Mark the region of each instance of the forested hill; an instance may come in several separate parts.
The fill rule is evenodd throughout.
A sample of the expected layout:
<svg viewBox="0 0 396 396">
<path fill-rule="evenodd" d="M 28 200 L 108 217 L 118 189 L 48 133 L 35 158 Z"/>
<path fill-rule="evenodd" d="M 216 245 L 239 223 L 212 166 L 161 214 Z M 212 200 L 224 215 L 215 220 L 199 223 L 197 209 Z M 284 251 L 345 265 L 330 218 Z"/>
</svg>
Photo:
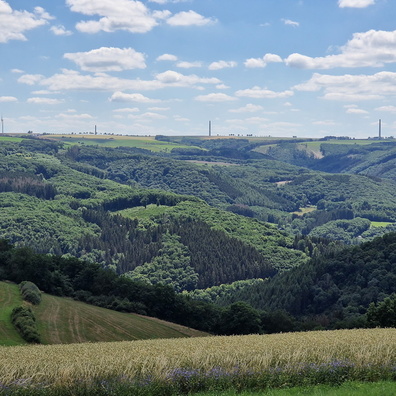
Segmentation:
<svg viewBox="0 0 396 396">
<path fill-rule="evenodd" d="M 196 196 L 221 209 L 275 224 L 289 233 L 306 235 L 340 241 L 347 243 L 357 243 L 361 240 L 368 240 L 377 235 L 396 230 L 396 199 L 394 193 L 396 186 L 395 181 L 359 175 L 348 175 L 332 174 L 310 170 L 306 168 L 268 159 L 230 159 L 225 163 L 225 158 L 213 157 L 198 157 L 209 161 L 186 162 L 179 154 L 176 159 L 165 156 L 142 154 L 134 154 L 127 150 L 114 150 L 91 147 L 76 147 L 66 153 L 70 166 L 83 169 L 94 164 L 109 178 L 115 181 L 137 187 L 155 188 L 176 193 Z M 379 228 L 377 222 L 383 223 Z"/>
<path fill-rule="evenodd" d="M 234 301 L 245 301 L 257 308 L 269 311 L 283 310 L 291 315 L 301 318 L 309 318 L 316 321 L 326 327 L 362 326 L 366 319 L 364 315 L 371 302 L 381 301 L 396 292 L 396 233 L 391 233 L 358 246 L 346 248 L 325 254 L 289 271 L 278 275 L 269 281 L 243 287 L 239 290 L 216 299 L 217 303 L 228 304 Z"/>
<path fill-rule="evenodd" d="M 97 167 L 101 151 L 97 149 L 87 150 L 86 159 L 90 156 L 93 164 L 76 162 L 69 156 L 75 149 L 65 150 L 57 143 L 27 139 L 19 143 L 8 143 L 0 145 L 0 203 L 2 215 L 0 226 L 0 236 L 19 246 L 30 246 L 38 252 L 78 257 L 113 269 L 118 273 L 126 273 L 129 277 L 151 283 L 160 282 L 171 285 L 177 290 L 188 290 L 255 278 L 267 278 L 279 271 L 305 262 L 311 252 L 297 249 L 294 237 L 272 226 L 254 219 L 211 207 L 198 198 L 191 195 L 182 195 L 159 189 L 148 189 L 132 183 L 124 184 L 108 178 L 109 171 Z M 137 155 L 127 151 L 112 149 L 106 155 L 126 159 Z M 326 243 L 318 242 L 318 247 L 323 248 Z"/>
</svg>

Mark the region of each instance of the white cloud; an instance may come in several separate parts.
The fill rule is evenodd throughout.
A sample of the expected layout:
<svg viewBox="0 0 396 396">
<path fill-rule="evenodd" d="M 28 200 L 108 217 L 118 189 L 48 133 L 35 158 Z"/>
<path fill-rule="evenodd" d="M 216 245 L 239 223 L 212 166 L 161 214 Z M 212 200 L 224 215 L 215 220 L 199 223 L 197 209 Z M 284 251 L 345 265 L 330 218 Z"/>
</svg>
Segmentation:
<svg viewBox="0 0 396 396">
<path fill-rule="evenodd" d="M 167 20 L 167 23 L 172 26 L 202 26 L 214 23 L 217 21 L 213 18 L 206 18 L 199 14 L 191 10 L 187 12 L 181 12 L 174 15 Z"/>
<path fill-rule="evenodd" d="M 143 69 L 146 67 L 144 54 L 137 52 L 131 48 L 123 48 L 125 49 L 110 47 L 102 47 L 100 48 L 86 52 L 68 53 L 64 54 L 64 58 L 68 59 L 76 63 L 83 71 L 99 72 L 120 71 L 134 69 Z"/>
<path fill-rule="evenodd" d="M 141 94 L 137 93 L 132 94 L 128 94 L 118 91 L 113 94 L 109 99 L 110 101 L 115 102 L 129 102 L 150 103 L 155 103 L 160 102 L 160 100 L 152 99 L 148 98 Z"/>
<path fill-rule="evenodd" d="M 293 21 L 289 19 L 282 19 L 282 20 L 285 25 L 288 25 L 294 27 L 298 27 L 300 25 L 299 22 Z"/>
<path fill-rule="evenodd" d="M 156 79 L 160 82 L 164 84 L 181 87 L 194 86 L 197 84 L 219 84 L 222 82 L 216 78 L 201 78 L 195 75 L 189 75 L 187 76 L 180 73 L 173 71 L 169 70 L 167 71 L 156 75 Z"/>
<path fill-rule="evenodd" d="M 346 109 L 346 113 L 351 114 L 368 114 L 368 112 L 362 109 L 361 109 L 356 105 L 345 105 L 344 108 Z"/>
<path fill-rule="evenodd" d="M 152 111 L 168 111 L 171 109 L 168 107 L 150 107 L 149 110 Z"/>
<path fill-rule="evenodd" d="M 226 68 L 233 68 L 237 66 L 237 62 L 233 61 L 227 61 L 219 60 L 221 61 L 213 62 L 209 65 L 209 70 L 220 70 Z"/>
<path fill-rule="evenodd" d="M 217 87 L 215 88 L 223 90 L 224 89 L 229 89 L 230 87 L 222 83 L 223 84 L 219 84 L 215 86 Z"/>
<path fill-rule="evenodd" d="M 198 61 L 192 62 L 181 61 L 183 62 L 178 62 L 176 65 L 177 67 L 182 68 L 188 69 L 189 68 L 198 68 L 202 67 L 202 62 Z"/>
<path fill-rule="evenodd" d="M 76 26 L 77 30 L 87 33 L 96 33 L 100 31 L 111 32 L 119 30 L 123 30 L 135 33 L 145 33 L 151 30 L 158 25 L 157 19 L 161 19 L 165 16 L 162 14 L 153 14 L 141 1 L 127 0 L 97 0 L 93 1 L 81 0 L 66 0 L 66 3 L 72 11 L 84 14 L 90 16 L 98 16 L 101 18 L 97 20 L 80 21 Z"/>
<path fill-rule="evenodd" d="M 148 112 L 138 115 L 129 115 L 128 118 L 132 119 L 137 120 L 140 122 L 148 122 L 154 120 L 160 120 L 167 119 L 168 117 L 162 114 L 160 114 L 152 112 Z"/>
<path fill-rule="evenodd" d="M 79 114 L 72 114 L 69 112 L 65 113 L 61 113 L 57 115 L 56 116 L 57 119 L 63 119 L 68 121 L 73 120 L 80 120 L 93 119 L 93 117 L 89 114 L 85 113 Z"/>
<path fill-rule="evenodd" d="M 67 30 L 66 29 L 63 25 L 58 25 L 56 26 L 52 26 L 50 29 L 55 35 L 60 36 L 68 36 L 73 34 L 71 31 Z"/>
<path fill-rule="evenodd" d="M 20 69 L 14 68 L 15 69 L 11 69 L 11 72 L 16 74 L 20 74 L 24 73 L 24 71 Z"/>
<path fill-rule="evenodd" d="M 382 106 L 375 109 L 377 111 L 382 111 L 387 112 L 396 113 L 396 106 L 389 105 L 387 106 Z"/>
<path fill-rule="evenodd" d="M 34 8 L 34 14 L 27 11 L 19 11 L 13 10 L 9 4 L 5 0 L 0 0 L 0 43 L 6 43 L 11 40 L 17 40 L 26 41 L 27 39 L 24 33 L 28 31 L 44 25 L 48 23 L 48 20 L 53 18 L 49 14 L 45 12 L 43 8 L 39 7 Z"/>
<path fill-rule="evenodd" d="M 52 91 L 72 90 L 79 91 L 85 90 L 104 91 L 113 91 L 132 90 L 136 91 L 147 90 L 154 90 L 169 87 L 182 87 L 199 88 L 199 84 L 212 84 L 216 85 L 222 82 L 216 78 L 202 78 L 195 75 L 186 75 L 170 70 L 157 74 L 153 80 L 143 80 L 137 79 L 133 80 L 114 77 L 104 73 L 97 73 L 93 75 L 85 75 L 73 70 L 63 69 L 62 73 L 56 74 L 46 79 L 41 75 L 24 75 L 19 78 L 18 81 L 29 85 L 40 84 Z"/>
<path fill-rule="evenodd" d="M 313 92 L 316 91 L 324 91 L 323 99 L 336 100 L 358 101 L 365 100 L 373 100 L 396 95 L 396 73 L 383 71 L 372 75 L 350 75 L 350 74 L 339 76 L 325 75 L 314 73 L 310 80 L 302 84 L 297 85 L 293 88 L 299 91 Z"/>
<path fill-rule="evenodd" d="M 29 85 L 34 85 L 41 81 L 45 77 L 42 75 L 36 74 L 34 75 L 30 74 L 26 74 L 22 76 L 17 80 L 19 83 L 23 83 Z"/>
<path fill-rule="evenodd" d="M 132 108 L 124 108 L 113 110 L 113 112 L 118 113 L 135 113 L 141 111 L 137 108 L 136 107 Z"/>
<path fill-rule="evenodd" d="M 263 107 L 259 105 L 249 104 L 246 105 L 246 106 L 236 109 L 229 110 L 230 112 L 235 113 L 248 113 L 255 112 L 263 110 Z"/>
<path fill-rule="evenodd" d="M 16 102 L 19 100 L 15 97 L 11 96 L 0 96 L 0 103 L 11 102 Z"/>
<path fill-rule="evenodd" d="M 363 33 L 355 33 L 350 41 L 341 48 L 341 54 L 329 55 L 325 57 L 320 57 L 314 58 L 296 53 L 290 55 L 285 61 L 288 66 L 306 69 L 328 69 L 338 67 L 381 67 L 388 63 L 396 63 L 396 31 L 381 31 L 371 30 Z"/>
<path fill-rule="evenodd" d="M 210 94 L 204 95 L 200 95 L 196 97 L 195 96 L 195 100 L 202 102 L 226 102 L 238 100 L 236 98 L 222 93 L 212 93 Z"/>
<path fill-rule="evenodd" d="M 280 56 L 279 56 L 275 54 L 266 54 L 261 58 L 253 58 L 247 59 L 244 63 L 245 67 L 250 68 L 263 68 L 267 66 L 267 64 L 272 63 L 279 63 L 283 62 L 283 61 Z"/>
<path fill-rule="evenodd" d="M 375 4 L 375 0 L 339 0 L 338 3 L 339 7 L 342 8 L 347 8 L 345 7 L 354 8 L 365 8 L 371 5 L 373 5 Z"/>
<path fill-rule="evenodd" d="M 63 100 L 48 98 L 36 97 L 32 97 L 27 100 L 27 103 L 40 104 L 52 105 L 56 105 L 64 102 L 63 101 Z"/>
<path fill-rule="evenodd" d="M 265 88 L 261 88 L 256 86 L 250 89 L 240 90 L 236 91 L 236 95 L 240 97 L 247 97 L 259 99 L 267 99 L 284 98 L 289 97 L 294 95 L 294 92 L 290 90 L 279 92 L 272 91 Z"/>
<path fill-rule="evenodd" d="M 164 54 L 162 55 L 157 57 L 156 61 L 177 61 L 178 59 L 178 57 L 174 55 L 170 54 Z"/>
</svg>

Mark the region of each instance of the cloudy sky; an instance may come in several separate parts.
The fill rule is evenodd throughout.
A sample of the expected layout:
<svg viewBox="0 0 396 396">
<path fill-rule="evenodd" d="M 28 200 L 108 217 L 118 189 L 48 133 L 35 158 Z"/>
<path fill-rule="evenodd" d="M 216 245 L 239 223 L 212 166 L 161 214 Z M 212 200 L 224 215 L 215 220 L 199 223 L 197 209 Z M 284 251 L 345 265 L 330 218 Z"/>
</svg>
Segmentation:
<svg viewBox="0 0 396 396">
<path fill-rule="evenodd" d="M 134 135 L 203 135 L 208 133 L 208 121 L 212 121 L 212 135 L 246 134 L 280 136 L 319 137 L 327 135 L 358 137 L 375 136 L 378 132 L 378 120 L 382 118 L 383 136 L 396 136 L 396 2 L 391 0 L 59 0 L 0 0 L 0 112 L 3 118 L 5 132 L 59 133 L 93 131 L 96 124 L 98 133 L 118 133 Z"/>
</svg>

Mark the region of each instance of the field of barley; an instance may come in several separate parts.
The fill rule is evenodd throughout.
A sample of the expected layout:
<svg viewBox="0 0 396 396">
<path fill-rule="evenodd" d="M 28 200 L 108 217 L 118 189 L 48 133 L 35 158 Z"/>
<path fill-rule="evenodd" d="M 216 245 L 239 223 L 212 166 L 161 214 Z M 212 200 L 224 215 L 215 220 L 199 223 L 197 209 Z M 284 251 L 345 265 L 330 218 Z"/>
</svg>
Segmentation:
<svg viewBox="0 0 396 396">
<path fill-rule="evenodd" d="M 16 388 L 63 388 L 83 384 L 87 386 L 121 386 L 135 387 L 160 390 L 164 394 L 179 394 L 195 391 L 230 388 L 247 389 L 301 385 L 311 385 L 319 383 L 339 383 L 352 380 L 374 381 L 385 380 L 396 380 L 396 329 L 360 329 L 263 335 L 134 341 L 130 342 L 91 343 L 64 345 L 46 345 L 7 347 L 0 347 L 0 383 L 2 387 Z"/>
</svg>

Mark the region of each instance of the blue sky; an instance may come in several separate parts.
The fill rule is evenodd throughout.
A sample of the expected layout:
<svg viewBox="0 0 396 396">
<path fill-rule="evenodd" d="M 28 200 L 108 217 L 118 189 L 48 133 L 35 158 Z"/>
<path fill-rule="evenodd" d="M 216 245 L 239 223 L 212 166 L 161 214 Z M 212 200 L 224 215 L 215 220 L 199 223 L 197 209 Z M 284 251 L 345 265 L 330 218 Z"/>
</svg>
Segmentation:
<svg viewBox="0 0 396 396">
<path fill-rule="evenodd" d="M 0 0 L 0 112 L 4 119 L 4 132 L 73 133 L 94 131 L 96 124 L 98 133 L 117 133 L 133 135 L 205 135 L 212 120 L 212 135 L 235 135 L 321 137 L 327 135 L 362 137 L 375 136 L 378 132 L 378 120 L 382 119 L 383 136 L 396 136 L 396 2 L 391 0 L 49 0 Z"/>
</svg>

